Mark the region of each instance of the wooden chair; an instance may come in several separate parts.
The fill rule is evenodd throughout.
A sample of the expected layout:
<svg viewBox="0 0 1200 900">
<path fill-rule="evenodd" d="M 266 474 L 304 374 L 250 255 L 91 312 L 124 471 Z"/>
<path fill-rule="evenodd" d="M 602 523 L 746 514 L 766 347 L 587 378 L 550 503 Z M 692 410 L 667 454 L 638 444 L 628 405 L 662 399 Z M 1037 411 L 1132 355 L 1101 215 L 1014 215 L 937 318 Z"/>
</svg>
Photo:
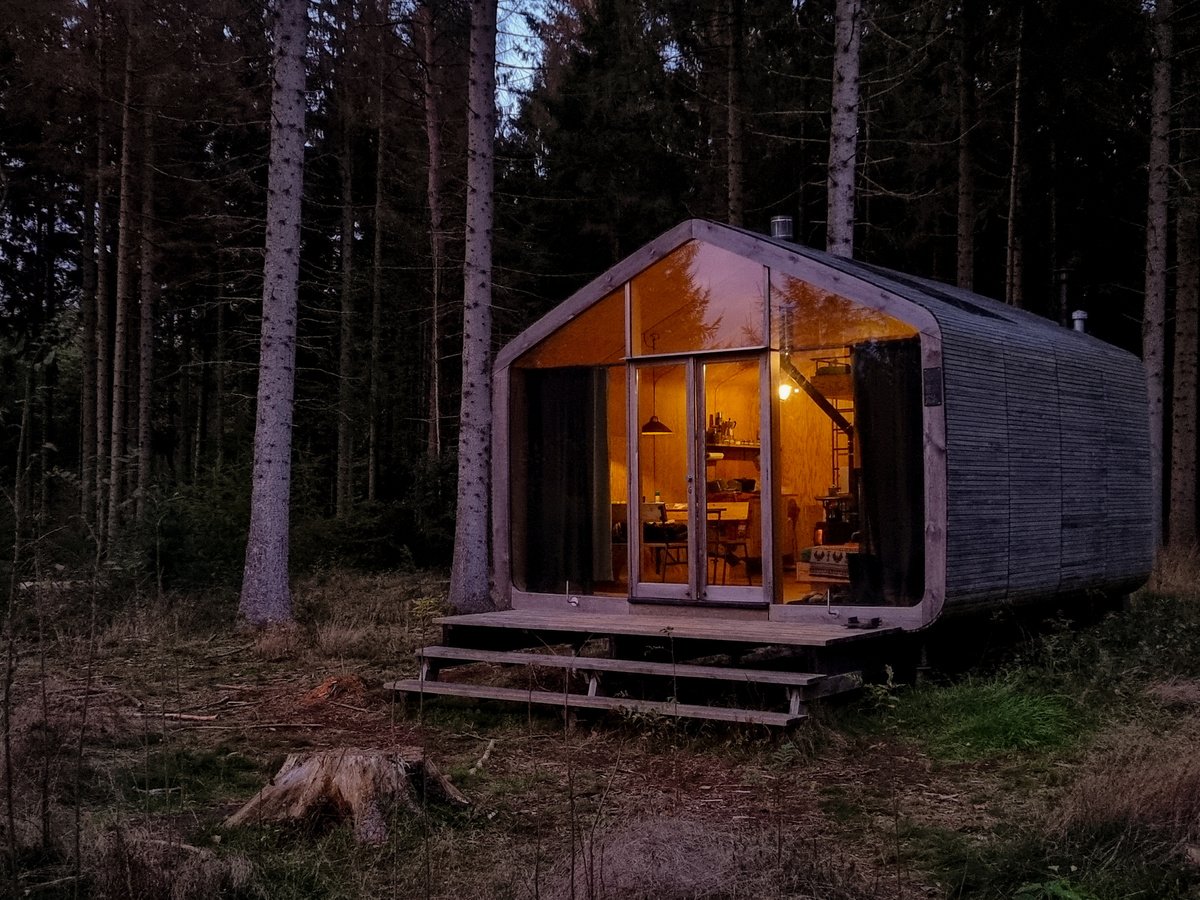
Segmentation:
<svg viewBox="0 0 1200 900">
<path fill-rule="evenodd" d="M 687 553 L 688 541 L 686 527 L 682 529 L 672 527 L 667 518 L 665 504 L 658 502 L 642 502 L 640 506 L 640 521 L 642 529 L 642 546 L 653 552 L 655 573 L 660 575 L 660 580 L 665 582 L 668 568 L 672 566 L 687 566 L 688 560 Z"/>
<path fill-rule="evenodd" d="M 707 526 L 707 556 L 713 567 L 711 582 L 723 584 L 727 582 L 729 565 L 742 565 L 747 585 L 752 582 L 748 562 L 749 552 L 748 533 L 750 504 L 744 501 L 731 501 L 718 504 L 710 504 Z M 720 571 L 720 578 L 718 583 L 718 570 Z"/>
</svg>

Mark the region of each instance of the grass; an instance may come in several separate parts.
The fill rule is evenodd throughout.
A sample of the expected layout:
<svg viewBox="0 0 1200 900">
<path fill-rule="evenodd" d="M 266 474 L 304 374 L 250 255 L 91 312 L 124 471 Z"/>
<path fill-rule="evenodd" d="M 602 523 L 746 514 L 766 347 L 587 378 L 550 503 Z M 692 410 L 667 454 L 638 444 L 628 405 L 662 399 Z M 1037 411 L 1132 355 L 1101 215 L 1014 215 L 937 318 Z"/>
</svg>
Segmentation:
<svg viewBox="0 0 1200 900">
<path fill-rule="evenodd" d="M 938 875 L 948 898 L 971 898 L 975 900 L 1007 900 L 1011 898 L 1052 898 L 1056 900 L 1137 900 L 1180 900 L 1197 896 L 1196 872 L 1178 859 L 1160 854 L 1160 845 L 1132 832 L 1078 831 L 1065 838 L 1050 838 L 1036 831 L 1007 825 L 980 840 L 949 829 L 906 823 L 899 830 L 906 860 Z"/>
<path fill-rule="evenodd" d="M 1087 731 L 1089 724 L 1085 715 L 1067 696 L 1043 693 L 1027 688 L 1011 677 L 988 680 L 971 679 L 941 687 L 921 687 L 904 696 L 894 713 L 900 734 L 918 741 L 933 758 L 952 761 L 980 760 L 1007 754 L 1061 749 L 1078 741 Z"/>
<path fill-rule="evenodd" d="M 1084 628 L 1061 623 L 1031 634 L 984 669 L 937 684 L 870 686 L 855 703 L 819 714 L 790 735 L 633 715 L 577 719 L 568 729 L 557 711 L 437 700 L 394 710 L 369 686 L 413 672 L 412 650 L 438 636 L 430 621 L 444 610 L 440 575 L 366 575 L 326 570 L 297 585 L 298 629 L 258 640 L 235 634 L 198 610 L 204 599 L 179 597 L 109 604 L 94 649 L 93 695 L 81 766 L 74 765 L 89 639 L 78 614 L 58 617 L 61 629 L 18 655 L 14 745 L 22 889 L 72 877 L 73 809 L 79 807 L 85 857 L 81 896 L 148 896 L 168 896 L 170 873 L 187 867 L 191 897 L 353 898 L 382 896 L 531 898 L 812 896 L 840 900 L 929 897 L 1079 900 L 1200 897 L 1200 876 L 1190 861 L 1200 833 L 1200 659 L 1200 605 L 1180 597 L 1139 596 L 1132 610 Z M 314 747 L 420 745 L 473 801 L 470 809 L 397 810 L 384 847 L 360 847 L 345 827 L 223 829 L 221 820 L 269 779 L 285 753 Z M 366 690 L 317 704 L 308 696 L 316 684 L 354 674 Z M 188 722 L 156 718 L 164 710 L 216 715 L 216 720 Z"/>
<path fill-rule="evenodd" d="M 109 770 L 107 785 L 110 802 L 130 806 L 148 813 L 205 809 L 215 805 L 232 802 L 255 791 L 278 766 L 279 760 L 271 757 L 265 764 L 248 758 L 239 752 L 221 748 L 205 749 L 174 746 L 150 749 L 139 759 L 126 766 L 118 765 Z"/>
</svg>

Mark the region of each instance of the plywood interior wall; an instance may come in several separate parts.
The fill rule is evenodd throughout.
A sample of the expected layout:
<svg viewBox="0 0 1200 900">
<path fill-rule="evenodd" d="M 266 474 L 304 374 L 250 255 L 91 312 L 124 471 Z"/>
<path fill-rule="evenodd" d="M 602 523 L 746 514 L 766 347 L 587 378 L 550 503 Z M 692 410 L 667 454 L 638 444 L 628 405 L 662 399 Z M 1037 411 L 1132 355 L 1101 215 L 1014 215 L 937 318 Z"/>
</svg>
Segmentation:
<svg viewBox="0 0 1200 900">
<path fill-rule="evenodd" d="M 685 366 L 681 364 L 644 366 L 639 369 L 638 424 L 645 423 L 653 413 L 672 430 L 672 434 L 656 436 L 639 435 L 640 475 L 638 482 L 641 499 L 652 501 L 657 490 L 664 501 L 670 503 L 685 503 L 687 496 L 687 445 L 689 430 L 686 418 Z"/>
<path fill-rule="evenodd" d="M 811 545 L 815 525 L 824 519 L 824 508 L 816 498 L 828 494 L 831 484 L 833 464 L 832 445 L 833 423 L 807 394 L 796 387 L 787 400 L 779 401 L 780 443 L 777 481 L 784 501 L 780 525 L 784 536 L 783 551 L 789 553 Z M 831 355 L 825 352 L 818 354 L 793 354 L 792 362 L 806 377 L 813 378 L 818 358 Z M 792 545 L 791 524 L 786 515 L 788 500 L 794 500 L 799 506 L 794 549 Z M 842 473 L 841 490 L 848 490 L 848 473 Z"/>
</svg>

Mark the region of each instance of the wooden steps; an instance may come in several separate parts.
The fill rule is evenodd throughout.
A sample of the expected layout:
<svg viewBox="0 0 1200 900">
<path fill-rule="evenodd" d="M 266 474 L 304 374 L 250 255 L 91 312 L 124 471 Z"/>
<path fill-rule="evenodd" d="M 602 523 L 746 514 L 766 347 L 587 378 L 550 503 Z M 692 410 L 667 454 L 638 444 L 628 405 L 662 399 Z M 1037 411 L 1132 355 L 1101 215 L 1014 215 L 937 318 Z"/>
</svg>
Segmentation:
<svg viewBox="0 0 1200 900">
<path fill-rule="evenodd" d="M 764 668 L 583 655 L 576 653 L 493 649 L 486 647 L 437 645 L 418 650 L 419 677 L 387 683 L 384 688 L 401 695 L 435 695 L 536 704 L 569 710 L 580 709 L 645 711 L 663 715 L 785 727 L 805 718 L 809 701 L 856 689 L 862 683 L 858 672 L 823 674 Z M 586 692 L 570 689 L 570 678 L 564 680 L 564 690 L 543 690 L 437 679 L 445 669 L 482 665 L 512 669 L 557 670 L 586 679 Z M 679 695 L 702 689 L 706 681 L 764 689 L 758 693 L 769 696 L 775 688 L 781 710 L 677 702 Z M 607 679 L 624 679 L 625 687 L 635 678 L 637 687 L 652 697 L 607 696 L 604 690 Z M 596 635 L 591 627 L 568 643 L 578 648 Z M 475 630 L 465 632 L 445 628 L 446 637 L 479 637 Z M 561 623 L 549 632 L 558 638 L 563 635 Z M 765 646 L 750 640 L 748 646 Z M 691 686 L 681 692 L 681 683 Z"/>
<path fill-rule="evenodd" d="M 609 711 L 640 711 L 672 716 L 723 721 L 744 724 L 761 724 L 786 727 L 800 721 L 805 715 L 780 712 L 684 704 L 667 701 L 652 701 L 564 692 L 558 693 L 475 684 L 426 681 L 411 679 L 385 684 L 386 689 L 411 695 L 446 695 L 468 698 L 498 700 L 524 704 L 531 703 L 573 709 L 585 708 Z"/>
</svg>

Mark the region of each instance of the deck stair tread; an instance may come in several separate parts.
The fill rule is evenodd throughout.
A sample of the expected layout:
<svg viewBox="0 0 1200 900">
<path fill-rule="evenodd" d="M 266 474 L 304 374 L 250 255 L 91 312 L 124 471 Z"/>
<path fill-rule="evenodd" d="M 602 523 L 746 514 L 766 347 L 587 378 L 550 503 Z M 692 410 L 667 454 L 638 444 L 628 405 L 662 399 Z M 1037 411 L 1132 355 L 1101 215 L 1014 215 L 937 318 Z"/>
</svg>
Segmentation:
<svg viewBox="0 0 1200 900">
<path fill-rule="evenodd" d="M 721 707 L 676 703 L 672 701 L 658 701 L 561 692 L 535 691 L 489 685 L 429 681 L 407 679 L 385 684 L 385 690 L 410 694 L 433 694 L 538 704 L 568 708 L 585 708 L 612 711 L 626 710 L 657 713 L 663 715 L 722 721 L 745 724 L 764 724 L 785 727 L 796 723 L 805 718 L 803 714 L 728 707 Z"/>
<path fill-rule="evenodd" d="M 566 669 L 583 672 L 612 672 L 680 678 L 693 678 L 803 687 L 814 686 L 834 676 L 820 674 L 728 666 L 702 665 L 561 654 L 509 652 L 457 647 L 430 646 L 417 651 L 422 659 L 455 660 L 513 665 L 526 665 Z"/>
<path fill-rule="evenodd" d="M 767 620 L 737 620 L 717 618 L 691 619 L 680 616 L 627 615 L 561 612 L 544 613 L 527 610 L 505 610 L 494 612 L 450 616 L 434 619 L 435 623 L 451 630 L 463 628 L 489 628 L 599 635 L 618 635 L 703 640 L 755 644 L 814 647 L 825 647 L 901 633 L 900 627 L 884 626 L 872 629 L 853 629 L 837 624 L 816 624 Z"/>
<path fill-rule="evenodd" d="M 390 683 L 385 687 L 398 694 L 444 695 L 599 710 L 632 709 L 674 716 L 787 726 L 805 718 L 807 702 L 853 690 L 862 684 L 858 671 L 819 673 L 743 666 L 642 659 L 638 645 L 656 646 L 675 639 L 683 660 L 696 655 L 739 658 L 747 653 L 772 648 L 792 655 L 819 652 L 851 642 L 898 633 L 898 627 L 853 630 L 837 624 L 782 622 L 761 619 L 653 614 L 603 614 L 560 611 L 507 610 L 489 613 L 459 615 L 435 619 L 443 631 L 443 643 L 418 650 L 419 677 Z M 706 682 L 776 688 L 786 711 L 679 703 L 672 699 L 647 699 L 610 696 L 606 679 L 622 675 L 645 677 L 651 697 L 675 696 L 674 681 L 688 681 L 693 687 Z M 440 671 L 478 663 L 511 667 L 553 668 L 576 673 L 587 680 L 586 691 L 580 683 L 559 692 L 469 682 L 469 674 L 462 680 L 438 681 Z M 578 653 L 587 642 L 598 639 L 608 643 L 612 656 L 585 656 Z M 723 653 L 697 654 L 699 648 L 713 649 L 712 645 L 727 648 Z M 769 692 L 757 691 L 749 695 L 766 702 Z M 554 645 L 568 645 L 574 649 L 557 653 Z"/>
</svg>

